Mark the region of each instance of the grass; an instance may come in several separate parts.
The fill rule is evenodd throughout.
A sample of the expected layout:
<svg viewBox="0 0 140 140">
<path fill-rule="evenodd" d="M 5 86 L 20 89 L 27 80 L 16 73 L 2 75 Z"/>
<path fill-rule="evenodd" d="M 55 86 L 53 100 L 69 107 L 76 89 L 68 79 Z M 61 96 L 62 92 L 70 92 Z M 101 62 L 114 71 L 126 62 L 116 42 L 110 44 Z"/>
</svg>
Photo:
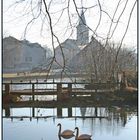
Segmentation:
<svg viewBox="0 0 140 140">
<path fill-rule="evenodd" d="M 28 76 L 26 77 L 35 76 L 45 76 L 49 73 L 24 73 L 26 74 L 22 73 L 18 73 L 20 74 L 14 73 L 3 73 L 2 76 L 4 78 L 11 78 L 25 76 L 25 77 Z"/>
</svg>

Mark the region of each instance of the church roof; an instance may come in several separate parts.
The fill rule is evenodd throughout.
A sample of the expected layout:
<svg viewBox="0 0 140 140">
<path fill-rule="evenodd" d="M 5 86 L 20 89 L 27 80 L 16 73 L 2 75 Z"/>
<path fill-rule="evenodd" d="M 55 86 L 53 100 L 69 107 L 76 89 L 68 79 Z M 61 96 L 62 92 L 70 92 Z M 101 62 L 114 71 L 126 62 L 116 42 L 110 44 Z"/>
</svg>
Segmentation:
<svg viewBox="0 0 140 140">
<path fill-rule="evenodd" d="M 61 42 L 61 46 L 64 48 L 75 49 L 73 48 L 80 50 L 77 43 L 77 40 L 73 39 L 66 39 L 62 44 Z M 60 45 L 58 46 L 57 46 L 55 50 L 60 49 Z"/>
</svg>

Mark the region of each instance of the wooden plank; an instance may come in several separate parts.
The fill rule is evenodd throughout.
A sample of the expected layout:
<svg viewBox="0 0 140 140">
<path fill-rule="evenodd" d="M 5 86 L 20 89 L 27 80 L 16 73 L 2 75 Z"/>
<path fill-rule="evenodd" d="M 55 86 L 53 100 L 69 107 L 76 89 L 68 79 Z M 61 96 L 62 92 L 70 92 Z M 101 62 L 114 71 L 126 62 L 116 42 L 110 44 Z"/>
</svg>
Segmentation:
<svg viewBox="0 0 140 140">
<path fill-rule="evenodd" d="M 30 89 L 18 90 L 10 91 L 11 94 L 22 95 L 58 95 L 62 96 L 58 93 L 67 93 L 75 95 L 75 94 L 79 94 L 84 95 L 84 94 L 91 95 L 93 93 L 98 92 L 96 91 L 101 92 L 109 92 L 113 90 L 109 89 L 106 89 L 109 87 L 114 85 L 113 83 L 109 83 L 109 86 L 108 83 L 95 83 L 91 85 L 93 85 L 93 89 L 77 88 L 72 88 L 72 84 L 74 84 L 71 82 L 57 82 L 51 83 L 53 82 L 48 83 L 44 83 L 44 82 L 42 83 L 13 83 L 7 84 L 10 85 L 9 86 L 14 84 L 15 85 L 20 85 L 18 84 L 22 85 L 27 84 L 32 85 L 32 88 Z M 57 85 L 56 89 L 49 89 L 45 88 L 43 89 L 38 89 L 34 86 L 37 84 L 37 85 L 40 84 L 55 84 Z M 68 88 L 62 88 L 62 84 L 67 84 L 69 85 Z M 87 83 L 83 83 L 79 82 L 79 83 L 73 83 L 75 84 L 85 84 Z M 59 89 L 58 86 L 58 85 L 61 85 Z M 6 84 L 8 83 L 2 83 L 6 85 L 8 85 Z"/>
<path fill-rule="evenodd" d="M 13 83 L 9 82 L 9 84 L 13 85 L 17 84 L 18 85 L 26 84 L 24 85 L 29 84 L 30 85 L 34 83 L 35 84 L 39 84 L 37 85 L 42 84 L 77 84 L 75 85 L 80 84 L 91 84 L 88 82 L 84 83 L 86 82 L 55 82 L 51 81 L 53 82 L 11 82 Z M 3 83 L 1 84 L 5 84 L 7 83 Z"/>
<path fill-rule="evenodd" d="M 6 118 L 17 119 L 30 118 L 36 118 L 34 119 L 45 118 L 55 117 L 64 118 L 70 118 L 69 116 L 33 116 L 35 117 L 27 116 L 12 116 L 8 117 L 4 116 L 1 118 Z M 108 119 L 108 116 L 71 116 L 71 118 L 82 118 L 86 119 L 86 118 L 90 119 L 91 118 L 106 119 Z"/>
<path fill-rule="evenodd" d="M 12 91 L 11 94 L 16 95 L 34 95 L 32 94 L 37 95 L 57 95 L 57 91 L 47 91 L 37 92 L 31 93 L 33 92 L 22 92 L 14 91 L 16 92 Z"/>
<path fill-rule="evenodd" d="M 57 90 L 41 90 L 43 91 L 39 90 L 34 90 L 34 92 L 31 91 L 33 90 L 14 90 L 16 91 L 11 91 L 10 94 L 17 95 L 34 95 L 32 94 L 37 95 L 58 95 L 59 93 Z M 94 90 L 87 90 L 83 89 L 85 90 L 81 89 L 83 90 L 71 90 L 73 91 L 69 94 L 76 95 L 78 94 L 83 95 L 91 95 L 92 93 L 96 93 L 96 91 Z M 112 90 L 98 90 L 98 93 L 109 92 Z M 61 93 L 68 93 L 68 91 L 67 90 L 63 90 Z"/>
</svg>

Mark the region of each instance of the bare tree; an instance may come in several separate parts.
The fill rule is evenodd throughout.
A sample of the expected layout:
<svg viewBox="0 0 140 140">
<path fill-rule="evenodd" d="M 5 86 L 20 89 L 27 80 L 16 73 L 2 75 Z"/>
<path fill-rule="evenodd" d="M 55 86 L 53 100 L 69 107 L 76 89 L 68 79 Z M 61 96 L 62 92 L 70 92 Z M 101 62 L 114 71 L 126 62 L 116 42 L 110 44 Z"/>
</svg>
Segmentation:
<svg viewBox="0 0 140 140">
<path fill-rule="evenodd" d="M 90 31 L 92 35 L 91 36 L 95 37 L 98 39 L 100 39 L 105 42 L 103 46 L 106 48 L 111 40 L 115 34 L 117 29 L 119 28 L 119 24 L 128 7 L 129 1 L 127 0 L 117 0 L 115 8 L 114 6 L 111 13 L 108 9 L 107 10 L 104 6 L 104 2 L 106 1 L 98 0 L 94 2 L 89 2 L 93 5 L 87 5 L 88 1 L 84 0 L 77 1 L 75 0 L 48 0 L 50 1 L 44 0 L 19 0 L 14 3 L 14 4 L 9 7 L 14 7 L 15 10 L 18 6 L 23 6 L 21 17 L 26 17 L 30 16 L 31 17 L 27 24 L 25 28 L 24 35 L 22 36 L 26 37 L 32 26 L 35 25 L 36 21 L 41 21 L 40 28 L 40 33 L 42 36 L 46 29 L 47 31 L 48 29 L 51 37 L 51 44 L 53 51 L 53 56 L 52 60 L 48 66 L 48 70 L 51 70 L 52 66 L 54 62 L 59 65 L 62 69 L 62 73 L 65 72 L 66 64 L 65 57 L 59 36 L 62 33 L 56 31 L 56 27 L 63 23 L 64 19 L 68 20 L 67 21 L 67 26 L 63 28 L 66 30 L 63 33 L 65 34 L 69 32 L 69 38 L 73 33 L 76 25 L 78 21 L 79 20 L 73 20 L 74 15 L 75 16 L 81 18 L 80 13 L 81 9 L 86 13 L 90 12 L 93 9 L 98 9 L 99 15 L 98 13 L 98 18 L 96 24 L 97 25 L 93 27 L 90 25 L 86 24 L 83 22 L 85 25 Z M 125 56 L 122 58 L 120 56 L 122 52 L 121 50 L 123 42 L 129 28 L 130 23 L 135 7 L 136 9 L 137 0 L 133 0 L 133 2 L 131 2 L 131 7 L 129 7 L 129 11 L 127 10 L 129 13 L 126 26 L 124 27 L 125 29 L 124 33 L 122 33 L 122 37 L 119 44 L 117 48 L 111 47 L 108 51 L 108 48 L 103 50 L 104 49 L 99 49 L 98 55 L 96 55 L 92 53 L 93 65 L 94 72 L 97 80 L 98 78 L 99 73 L 100 75 L 104 72 L 108 73 L 111 77 L 114 73 L 118 67 L 120 68 L 122 64 L 119 64 L 121 60 L 124 59 Z M 108 30 L 105 35 L 101 36 L 98 32 L 99 31 L 104 21 L 103 19 L 105 15 L 107 17 L 108 25 Z M 55 54 L 56 54 L 55 49 L 56 45 L 60 46 L 61 53 L 63 60 L 63 64 L 61 65 L 57 60 Z M 54 10 L 54 6 L 59 6 L 58 11 Z M 129 59 L 131 61 L 129 56 L 128 60 Z M 46 41 L 47 43 L 47 38 Z M 106 61 L 109 60 L 108 62 Z"/>
<path fill-rule="evenodd" d="M 109 43 L 108 41 L 108 45 L 105 48 L 101 47 L 100 50 L 95 50 L 95 49 L 92 51 L 90 61 L 91 59 L 91 64 L 95 64 L 98 66 L 94 66 L 94 69 L 92 69 L 92 72 L 95 73 L 96 79 L 97 82 L 100 79 L 104 81 L 110 80 L 114 80 L 111 78 L 117 78 L 117 73 L 121 73 L 121 72 L 126 70 L 126 71 L 130 70 L 134 72 L 136 72 L 137 60 L 137 55 L 135 50 L 133 49 L 135 48 L 126 48 L 125 44 L 124 46 L 123 44 L 122 47 L 119 51 L 118 58 L 117 57 L 117 61 L 115 64 L 116 57 L 117 51 L 118 53 L 118 49 L 120 46 L 120 44 L 115 43 Z M 116 65 L 116 68 L 114 70 L 114 64 Z M 90 64 L 89 67 L 92 67 Z M 113 69 L 113 74 L 112 72 Z M 96 73 L 95 71 L 96 69 Z"/>
</svg>

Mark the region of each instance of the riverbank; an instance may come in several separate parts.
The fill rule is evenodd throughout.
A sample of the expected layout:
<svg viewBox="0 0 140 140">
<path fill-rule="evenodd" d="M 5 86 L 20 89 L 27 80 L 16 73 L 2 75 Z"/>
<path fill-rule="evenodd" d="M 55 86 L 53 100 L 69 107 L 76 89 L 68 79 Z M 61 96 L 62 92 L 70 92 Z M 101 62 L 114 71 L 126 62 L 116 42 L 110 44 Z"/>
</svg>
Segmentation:
<svg viewBox="0 0 140 140">
<path fill-rule="evenodd" d="M 27 81 L 47 81 L 51 79 L 55 80 L 56 79 L 61 79 L 61 80 L 66 78 L 70 81 L 74 81 L 71 79 L 77 80 L 75 79 L 80 79 L 85 81 L 86 78 L 88 74 L 84 73 L 83 74 L 79 73 L 69 73 L 65 72 L 61 73 L 49 73 L 45 72 L 43 73 L 18 73 L 20 74 L 16 73 L 4 73 L 2 76 L 3 83 L 4 82 L 9 82 L 13 81 L 11 82 Z"/>
</svg>

